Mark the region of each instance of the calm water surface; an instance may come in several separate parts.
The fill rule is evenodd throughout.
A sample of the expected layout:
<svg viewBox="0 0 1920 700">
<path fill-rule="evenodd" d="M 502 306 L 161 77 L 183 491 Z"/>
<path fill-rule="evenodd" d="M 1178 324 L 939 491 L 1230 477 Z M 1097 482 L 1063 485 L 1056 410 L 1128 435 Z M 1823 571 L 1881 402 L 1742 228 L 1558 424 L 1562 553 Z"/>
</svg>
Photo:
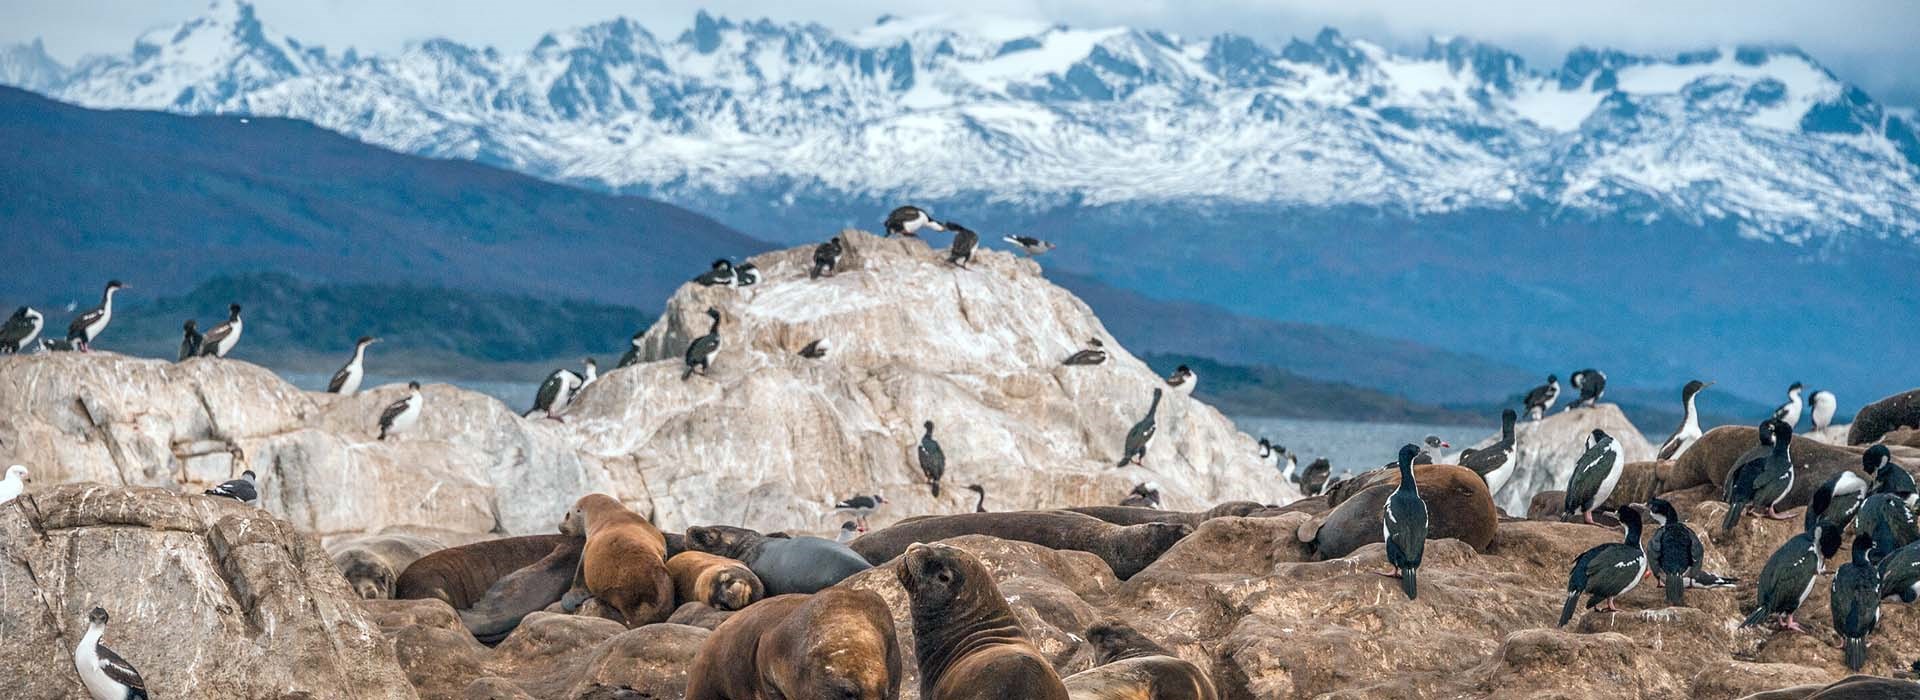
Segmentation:
<svg viewBox="0 0 1920 700">
<path fill-rule="evenodd" d="M 1453 445 L 1453 452 L 1498 432 L 1498 427 L 1453 426 L 1401 423 L 1374 423 L 1285 418 L 1236 416 L 1231 418 L 1240 430 L 1256 438 L 1265 437 L 1284 446 L 1298 456 L 1300 468 L 1304 468 L 1317 457 L 1324 456 L 1330 460 L 1333 474 L 1370 469 L 1395 461 L 1401 445 L 1419 441 L 1429 434 L 1437 435 Z"/>
</svg>

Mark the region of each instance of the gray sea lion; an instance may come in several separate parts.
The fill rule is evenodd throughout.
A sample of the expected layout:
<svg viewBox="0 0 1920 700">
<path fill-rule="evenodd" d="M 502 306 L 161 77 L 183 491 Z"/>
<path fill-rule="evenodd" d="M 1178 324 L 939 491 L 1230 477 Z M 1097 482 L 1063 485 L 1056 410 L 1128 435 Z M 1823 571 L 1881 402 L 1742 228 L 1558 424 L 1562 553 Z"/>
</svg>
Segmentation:
<svg viewBox="0 0 1920 700">
<path fill-rule="evenodd" d="M 910 599 L 920 683 L 920 697 L 924 700 L 1003 700 L 1014 696 L 1023 700 L 1065 700 L 1070 696 L 1056 671 L 1030 640 L 984 565 L 972 554 L 949 545 L 915 543 L 907 547 L 894 565 L 894 573 Z"/>
<path fill-rule="evenodd" d="M 401 572 L 420 558 L 445 548 L 443 543 L 429 538 L 412 535 L 391 534 L 360 537 L 340 541 L 326 547 L 335 566 L 346 579 L 357 595 L 364 599 L 384 599 L 393 597 L 395 584 Z"/>
<path fill-rule="evenodd" d="M 1073 700 L 1217 700 L 1218 694 L 1209 677 L 1195 665 L 1178 657 L 1118 620 L 1095 624 L 1087 630 L 1087 640 L 1094 650 L 1095 668 L 1064 678 L 1063 682 Z"/>
<path fill-rule="evenodd" d="M 845 545 L 815 537 L 774 537 L 743 528 L 727 526 L 702 526 L 687 529 L 686 544 L 691 549 L 737 560 L 745 564 L 761 581 L 768 596 L 796 593 L 815 593 L 871 566 L 866 559 Z"/>
<path fill-rule="evenodd" d="M 1095 555 L 1107 563 L 1117 577 L 1124 580 L 1139 572 L 1192 531 L 1192 527 L 1184 524 L 1154 522 L 1130 526 L 1121 526 L 1076 513 L 1039 511 L 1000 513 L 970 513 L 935 517 L 908 523 L 900 523 L 856 538 L 848 545 L 875 564 L 886 562 L 902 554 L 911 544 L 933 542 L 966 535 L 985 535 L 1007 540 L 1028 542 L 1052 549 L 1084 551 Z"/>
<path fill-rule="evenodd" d="M 472 607 L 457 611 L 462 621 L 477 640 L 490 646 L 496 644 L 514 630 L 528 614 L 545 609 L 565 596 L 573 586 L 585 540 L 577 537 L 567 537 L 544 558 L 498 579 Z"/>
<path fill-rule="evenodd" d="M 603 494 L 590 494 L 579 499 L 559 526 L 563 534 L 584 534 L 586 541 L 575 580 L 597 599 L 620 612 L 629 628 L 664 621 L 675 606 L 673 582 L 665 566 L 666 541 L 663 535 L 648 521 L 613 498 Z"/>
<path fill-rule="evenodd" d="M 1196 528 L 1207 520 L 1220 517 L 1244 517 L 1263 508 L 1262 504 L 1246 501 L 1233 501 L 1218 505 L 1207 510 L 1186 512 L 1131 506 L 1090 506 L 1066 508 L 1061 510 L 1085 515 L 1118 525 L 1127 526 L 1156 522 L 1185 524 Z"/>
<path fill-rule="evenodd" d="M 468 608 L 483 598 L 489 589 L 501 578 L 546 557 L 566 541 L 575 538 L 564 535 L 536 535 L 504 538 L 442 549 L 422 557 L 407 567 L 396 581 L 393 597 L 397 599 L 440 599 L 457 610 Z"/>
<path fill-rule="evenodd" d="M 846 588 L 831 588 L 814 595 L 793 594 L 771 597 L 740 611 L 715 628 L 698 649 L 688 673 L 687 700 L 759 700 L 765 698 L 860 700 L 890 700 L 897 697 L 903 669 L 891 610 L 876 592 Z"/>
<path fill-rule="evenodd" d="M 667 559 L 667 569 L 674 582 L 676 598 L 683 603 L 691 601 L 705 603 L 721 610 L 739 610 L 764 597 L 764 586 L 746 565 L 740 561 L 703 552 L 688 551 Z"/>
<path fill-rule="evenodd" d="M 1888 432 L 1905 428 L 1920 428 L 1920 389 L 1914 389 L 1887 397 L 1862 407 L 1856 414 L 1849 429 L 1847 440 L 1848 445 L 1863 446 L 1878 441 Z"/>
<path fill-rule="evenodd" d="M 1806 700 L 1920 700 L 1920 684 L 1911 681 L 1854 674 L 1808 696 Z"/>
<path fill-rule="evenodd" d="M 1414 467 L 1415 479 L 1430 513 L 1429 540 L 1447 538 L 1458 539 L 1483 553 L 1491 542 L 1499 521 L 1498 513 L 1482 479 L 1470 469 L 1453 465 L 1429 464 Z M 1398 484 L 1397 474 L 1392 480 L 1376 484 L 1351 496 L 1326 515 L 1309 522 L 1299 533 L 1301 540 L 1312 543 L 1315 553 L 1325 560 L 1344 557 L 1366 544 L 1384 541 L 1380 524 L 1384 505 Z"/>
</svg>

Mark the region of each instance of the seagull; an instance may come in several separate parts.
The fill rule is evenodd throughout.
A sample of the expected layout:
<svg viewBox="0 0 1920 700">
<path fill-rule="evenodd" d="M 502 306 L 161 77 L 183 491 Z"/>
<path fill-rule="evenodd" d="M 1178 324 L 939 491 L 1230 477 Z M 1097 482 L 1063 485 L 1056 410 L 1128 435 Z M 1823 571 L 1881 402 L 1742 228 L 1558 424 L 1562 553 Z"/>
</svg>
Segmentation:
<svg viewBox="0 0 1920 700">
<path fill-rule="evenodd" d="M 1052 243 L 1028 236 L 1007 235 L 1003 237 L 1003 241 L 1018 247 L 1030 258 L 1053 250 L 1056 246 Z"/>
<path fill-rule="evenodd" d="M 25 483 L 29 477 L 29 470 L 23 465 L 14 464 L 7 469 L 4 480 L 0 480 L 0 504 L 4 504 L 20 496 L 24 491 Z"/>
<path fill-rule="evenodd" d="M 868 495 L 857 495 L 841 501 L 834 506 L 834 511 L 852 514 L 856 519 L 856 523 L 859 531 L 864 533 L 867 529 L 867 519 L 882 506 L 889 502 L 880 494 Z"/>
<path fill-rule="evenodd" d="M 252 470 L 244 470 L 240 478 L 229 480 L 213 488 L 203 491 L 204 495 L 228 498 L 248 504 L 254 504 L 258 498 L 256 475 Z"/>
<path fill-rule="evenodd" d="M 1076 352 L 1065 360 L 1063 364 L 1071 366 L 1086 365 L 1095 365 L 1103 363 L 1108 359 L 1108 353 L 1104 348 L 1103 342 L 1097 338 L 1089 339 L 1087 348 Z"/>
<path fill-rule="evenodd" d="M 844 521 L 836 537 L 836 542 L 843 544 L 851 541 L 857 537 L 859 532 L 857 524 L 853 521 Z"/>
<path fill-rule="evenodd" d="M 1155 482 L 1147 482 L 1134 486 L 1128 496 L 1120 501 L 1119 505 L 1124 506 L 1158 509 L 1161 504 L 1160 486 Z"/>
</svg>

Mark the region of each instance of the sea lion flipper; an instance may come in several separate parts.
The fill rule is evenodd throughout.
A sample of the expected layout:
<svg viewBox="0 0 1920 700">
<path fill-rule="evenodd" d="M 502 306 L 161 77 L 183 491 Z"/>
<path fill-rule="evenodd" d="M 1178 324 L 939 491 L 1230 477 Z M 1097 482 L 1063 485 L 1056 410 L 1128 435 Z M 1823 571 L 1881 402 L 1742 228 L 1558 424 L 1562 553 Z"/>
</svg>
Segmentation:
<svg viewBox="0 0 1920 700">
<path fill-rule="evenodd" d="M 581 556 L 578 560 L 569 590 L 563 595 L 560 601 L 563 610 L 570 614 L 576 612 L 587 599 L 591 598 L 591 594 L 585 586 L 584 577 L 584 569 L 585 557 Z"/>
</svg>

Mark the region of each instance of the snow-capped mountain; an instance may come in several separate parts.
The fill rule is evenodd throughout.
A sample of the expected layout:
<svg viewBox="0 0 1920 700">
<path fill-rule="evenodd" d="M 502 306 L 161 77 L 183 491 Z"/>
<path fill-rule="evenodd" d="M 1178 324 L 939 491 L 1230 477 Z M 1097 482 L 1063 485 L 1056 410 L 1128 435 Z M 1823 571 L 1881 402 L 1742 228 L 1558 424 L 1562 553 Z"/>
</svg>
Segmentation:
<svg viewBox="0 0 1920 700">
<path fill-rule="evenodd" d="M 88 59 L 68 71 L 33 46 L 0 53 L 0 80 L 84 105 L 298 117 L 403 152 L 486 161 L 549 178 L 666 197 L 975 199 L 1035 209 L 1068 199 L 1088 205 L 1182 201 L 1318 208 L 1356 205 L 1412 216 L 1476 210 L 1595 215 L 1732 227 L 1747 237 L 1799 243 L 1847 235 L 1920 240 L 1920 137 L 1909 117 L 1887 110 L 1798 50 L 1736 47 L 1658 58 L 1597 50 L 1576 50 L 1557 68 L 1537 69 L 1497 47 L 1462 39 L 1434 39 L 1421 55 L 1404 55 L 1331 31 L 1276 47 L 1231 34 L 1195 39 L 1127 28 L 1089 29 L 960 17 L 886 18 L 860 31 L 840 34 L 817 25 L 728 20 L 700 13 L 691 29 L 667 41 L 625 18 L 546 35 L 524 52 L 505 52 L 433 38 L 395 55 L 361 56 L 308 46 L 262 25 L 248 4 L 217 0 L 204 16 L 141 36 L 129 54 Z"/>
</svg>

